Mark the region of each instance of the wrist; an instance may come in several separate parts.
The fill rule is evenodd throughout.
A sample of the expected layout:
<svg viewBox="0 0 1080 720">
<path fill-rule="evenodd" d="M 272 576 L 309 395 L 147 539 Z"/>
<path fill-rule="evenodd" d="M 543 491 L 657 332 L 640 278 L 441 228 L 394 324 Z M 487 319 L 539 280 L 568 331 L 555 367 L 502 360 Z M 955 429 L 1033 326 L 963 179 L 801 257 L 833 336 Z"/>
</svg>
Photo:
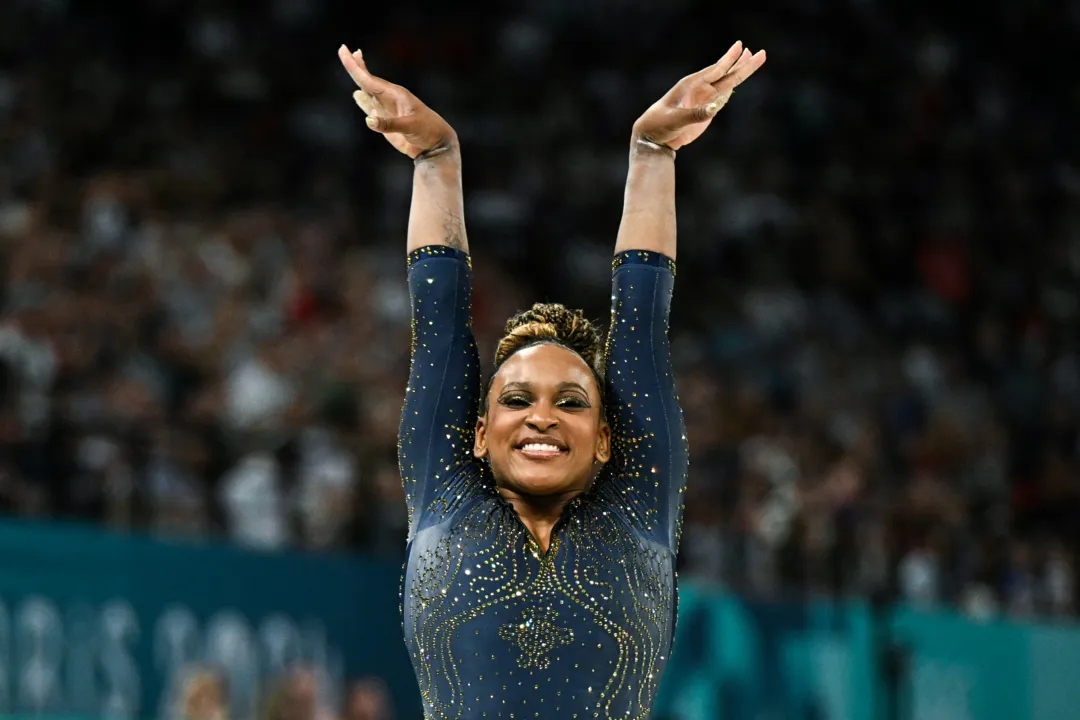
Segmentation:
<svg viewBox="0 0 1080 720">
<path fill-rule="evenodd" d="M 645 134 L 641 133 L 635 131 L 632 135 L 631 142 L 631 158 L 642 157 L 662 157 L 674 160 L 677 152 L 666 144 L 657 142 Z"/>
<path fill-rule="evenodd" d="M 439 160 L 460 160 L 460 146 L 455 132 L 451 131 L 451 133 L 431 147 L 423 151 L 413 158 L 415 166 L 428 162 Z"/>
</svg>

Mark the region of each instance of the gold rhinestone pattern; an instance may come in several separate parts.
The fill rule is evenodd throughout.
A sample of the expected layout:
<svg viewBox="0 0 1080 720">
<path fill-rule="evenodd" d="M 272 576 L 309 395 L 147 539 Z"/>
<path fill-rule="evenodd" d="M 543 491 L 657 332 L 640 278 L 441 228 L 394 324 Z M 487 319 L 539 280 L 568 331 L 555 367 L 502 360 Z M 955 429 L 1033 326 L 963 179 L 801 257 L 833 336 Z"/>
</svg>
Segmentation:
<svg viewBox="0 0 1080 720">
<path fill-rule="evenodd" d="M 591 491 L 569 503 L 554 531 L 550 548 L 543 554 L 510 505 L 498 495 L 486 467 L 472 459 L 473 430 L 480 392 L 479 364 L 470 326 L 470 269 L 466 255 L 450 248 L 434 247 L 418 250 L 409 257 L 409 279 L 413 308 L 412 368 L 400 428 L 400 462 L 410 515 L 409 548 L 403 583 L 403 627 L 428 718 L 616 718 L 630 720 L 647 718 L 673 640 L 676 599 L 674 564 L 687 462 L 685 435 L 668 358 L 667 325 L 674 270 L 670 259 L 654 253 L 635 252 L 619 254 L 614 262 L 611 328 L 607 346 L 608 414 L 615 436 L 615 455 Z"/>
</svg>

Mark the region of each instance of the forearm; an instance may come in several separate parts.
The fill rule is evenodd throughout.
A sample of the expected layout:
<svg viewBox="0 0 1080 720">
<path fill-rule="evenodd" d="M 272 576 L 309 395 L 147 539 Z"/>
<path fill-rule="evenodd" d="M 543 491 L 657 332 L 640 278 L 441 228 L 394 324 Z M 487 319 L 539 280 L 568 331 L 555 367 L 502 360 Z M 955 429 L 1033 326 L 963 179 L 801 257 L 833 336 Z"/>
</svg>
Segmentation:
<svg viewBox="0 0 1080 720">
<path fill-rule="evenodd" d="M 468 253 L 468 247 L 464 219 L 460 149 L 455 139 L 447 150 L 415 161 L 412 197 L 407 237 L 407 253 L 430 245 L 444 245 Z"/>
<path fill-rule="evenodd" d="M 659 253 L 675 259 L 676 248 L 675 167 L 674 153 L 666 149 L 653 147 L 641 142 L 635 137 L 631 144 L 629 168 L 624 197 L 624 206 L 615 249 L 616 253 L 632 250 L 645 250 Z"/>
</svg>

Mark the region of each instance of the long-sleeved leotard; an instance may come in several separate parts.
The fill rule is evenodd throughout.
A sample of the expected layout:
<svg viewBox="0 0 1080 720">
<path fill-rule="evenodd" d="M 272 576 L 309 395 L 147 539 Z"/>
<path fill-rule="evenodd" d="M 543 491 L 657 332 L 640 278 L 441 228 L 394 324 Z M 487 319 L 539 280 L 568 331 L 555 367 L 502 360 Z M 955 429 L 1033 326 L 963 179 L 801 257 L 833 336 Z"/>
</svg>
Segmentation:
<svg viewBox="0 0 1080 720">
<path fill-rule="evenodd" d="M 412 366 L 400 430 L 400 463 L 410 514 L 408 557 L 403 587 L 405 636 L 419 682 L 426 718 L 647 718 L 672 643 L 676 607 L 675 558 L 687 467 L 685 432 L 670 366 L 667 327 L 674 273 L 671 259 L 639 250 L 619 254 L 614 260 L 611 322 L 606 361 L 607 415 L 613 431 L 614 455 L 590 491 L 569 502 L 553 531 L 550 549 L 543 554 L 511 506 L 498 495 L 487 467 L 472 457 L 473 437 L 481 389 L 477 353 L 470 326 L 471 273 L 466 255 L 450 248 L 432 245 L 409 255 L 409 275 L 414 329 Z"/>
</svg>

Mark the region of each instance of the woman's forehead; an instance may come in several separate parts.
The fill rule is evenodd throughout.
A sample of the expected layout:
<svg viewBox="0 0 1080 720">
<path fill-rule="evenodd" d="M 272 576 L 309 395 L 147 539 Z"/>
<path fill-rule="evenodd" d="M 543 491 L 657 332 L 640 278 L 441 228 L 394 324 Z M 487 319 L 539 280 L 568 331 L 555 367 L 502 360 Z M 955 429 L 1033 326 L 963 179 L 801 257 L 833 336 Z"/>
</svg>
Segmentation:
<svg viewBox="0 0 1080 720">
<path fill-rule="evenodd" d="M 575 383 L 591 390 L 597 387 L 594 374 L 582 358 L 576 353 L 566 348 L 553 343 L 542 343 L 518 351 L 505 361 L 496 374 L 493 385 L 497 389 L 510 383 L 531 385 L 538 389 L 546 387 L 556 388 L 567 383 Z"/>
</svg>

